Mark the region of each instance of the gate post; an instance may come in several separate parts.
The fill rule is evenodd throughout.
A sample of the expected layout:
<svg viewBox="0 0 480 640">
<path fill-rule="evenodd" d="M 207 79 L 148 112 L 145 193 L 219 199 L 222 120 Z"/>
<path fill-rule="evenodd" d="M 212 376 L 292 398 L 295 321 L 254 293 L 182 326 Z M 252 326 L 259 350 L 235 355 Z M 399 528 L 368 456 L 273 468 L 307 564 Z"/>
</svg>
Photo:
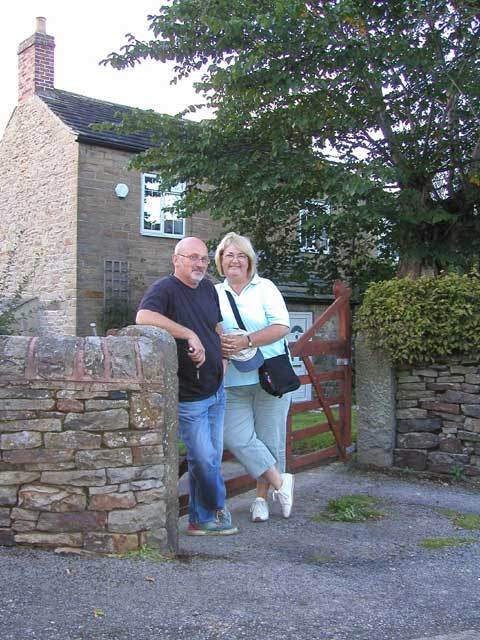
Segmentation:
<svg viewBox="0 0 480 640">
<path fill-rule="evenodd" d="M 352 358 L 351 335 L 351 311 L 350 300 L 351 290 L 341 281 L 337 280 L 334 285 L 333 291 L 336 299 L 343 295 L 345 298 L 345 302 L 339 310 L 338 319 L 338 332 L 340 340 L 344 341 L 347 346 L 348 351 L 342 367 L 343 374 L 341 400 L 339 404 L 339 412 L 340 418 L 342 443 L 346 452 L 351 443 L 351 423 L 352 401 Z"/>
<path fill-rule="evenodd" d="M 394 371 L 386 356 L 378 350 L 371 349 L 362 336 L 358 336 L 356 342 L 356 386 L 358 410 L 357 448 L 358 452 L 358 461 L 362 464 L 367 464 L 382 467 L 390 467 L 393 463 L 393 452 L 395 444 L 396 419 L 395 412 L 395 380 Z"/>
</svg>

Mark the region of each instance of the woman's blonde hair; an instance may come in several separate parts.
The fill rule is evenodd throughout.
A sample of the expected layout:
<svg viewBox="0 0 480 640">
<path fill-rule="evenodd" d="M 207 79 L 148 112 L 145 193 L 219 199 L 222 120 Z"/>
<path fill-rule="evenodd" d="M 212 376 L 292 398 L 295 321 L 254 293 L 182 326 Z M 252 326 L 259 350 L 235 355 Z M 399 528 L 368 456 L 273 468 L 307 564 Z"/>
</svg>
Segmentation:
<svg viewBox="0 0 480 640">
<path fill-rule="evenodd" d="M 240 235 L 234 232 L 230 232 L 223 238 L 217 247 L 215 254 L 215 261 L 218 272 L 223 278 L 225 275 L 222 268 L 222 258 L 225 251 L 230 245 L 234 245 L 237 249 L 248 257 L 248 266 L 247 275 L 250 280 L 256 272 L 257 257 L 249 238 Z"/>
</svg>

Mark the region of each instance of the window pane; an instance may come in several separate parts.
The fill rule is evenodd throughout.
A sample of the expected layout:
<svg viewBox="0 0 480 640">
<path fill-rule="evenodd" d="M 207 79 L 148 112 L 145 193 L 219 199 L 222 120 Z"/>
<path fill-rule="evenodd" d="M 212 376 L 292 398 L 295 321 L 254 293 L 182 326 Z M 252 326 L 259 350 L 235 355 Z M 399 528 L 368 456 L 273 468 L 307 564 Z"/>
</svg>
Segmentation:
<svg viewBox="0 0 480 640">
<path fill-rule="evenodd" d="M 144 209 L 144 227 L 147 229 L 151 229 L 160 231 L 161 225 L 161 210 L 159 194 L 158 192 L 155 196 L 146 195 L 144 202 L 145 202 Z"/>
<path fill-rule="evenodd" d="M 168 211 L 168 208 L 172 207 L 184 191 L 186 185 L 182 184 L 175 185 L 170 191 L 166 192 L 160 191 L 158 176 L 151 174 L 144 174 L 143 213 L 143 229 L 152 231 L 160 234 L 180 236 L 184 236 L 184 219 L 178 219 L 173 211 Z"/>
<path fill-rule="evenodd" d="M 174 222 L 174 233 L 177 235 L 184 235 L 184 221 L 183 219 L 179 219 Z"/>
</svg>

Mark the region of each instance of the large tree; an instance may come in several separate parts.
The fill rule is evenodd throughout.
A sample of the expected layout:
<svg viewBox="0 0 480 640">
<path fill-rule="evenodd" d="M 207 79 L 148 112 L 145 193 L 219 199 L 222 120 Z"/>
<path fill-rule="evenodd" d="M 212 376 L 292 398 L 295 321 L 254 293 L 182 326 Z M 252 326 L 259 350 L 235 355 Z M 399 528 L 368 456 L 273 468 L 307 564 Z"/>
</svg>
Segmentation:
<svg viewBox="0 0 480 640">
<path fill-rule="evenodd" d="M 480 244 L 480 65 L 479 56 L 480 12 L 477 0 L 331 0 L 308 2 L 297 0 L 175 0 L 161 7 L 157 15 L 149 16 L 153 39 L 144 43 L 131 35 L 119 53 L 111 53 L 106 62 L 118 68 L 132 66 L 147 58 L 175 62 L 175 82 L 201 69 L 203 78 L 197 85 L 200 104 L 209 106 L 215 117 L 194 123 L 184 117 L 199 107 L 192 106 L 176 118 L 136 112 L 125 119 L 125 128 L 150 128 L 157 144 L 137 159 L 137 166 L 160 172 L 166 187 L 180 181 L 190 185 L 180 207 L 187 215 L 204 208 L 236 230 L 248 233 L 261 253 L 265 270 L 273 272 L 290 267 L 297 278 L 308 279 L 313 273 L 334 277 L 340 268 L 350 281 L 372 277 L 370 267 L 389 264 L 398 255 L 400 273 L 413 275 L 452 267 L 467 269 L 478 259 Z M 330 241 L 329 253 L 300 253 L 301 243 L 317 242 L 326 233 Z M 303 238 L 296 233 L 301 218 L 303 222 Z"/>
</svg>

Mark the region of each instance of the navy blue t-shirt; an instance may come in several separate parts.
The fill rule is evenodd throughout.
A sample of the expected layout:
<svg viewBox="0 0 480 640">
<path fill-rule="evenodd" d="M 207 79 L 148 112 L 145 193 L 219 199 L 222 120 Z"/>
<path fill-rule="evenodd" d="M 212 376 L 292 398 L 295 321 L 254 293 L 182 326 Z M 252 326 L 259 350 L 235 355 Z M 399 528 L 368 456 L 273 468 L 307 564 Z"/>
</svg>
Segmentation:
<svg viewBox="0 0 480 640">
<path fill-rule="evenodd" d="M 171 275 L 154 282 L 147 291 L 141 301 L 138 309 L 144 309 L 159 313 L 195 332 L 204 346 L 206 358 L 205 362 L 198 370 L 188 354 L 188 341 L 183 339 L 176 339 L 178 357 L 179 401 L 194 401 L 204 399 L 212 395 L 218 390 L 223 378 L 223 370 L 220 339 L 214 327 L 222 320 L 217 292 L 211 281 L 203 279 L 196 288 L 189 287 L 176 277 Z"/>
</svg>

